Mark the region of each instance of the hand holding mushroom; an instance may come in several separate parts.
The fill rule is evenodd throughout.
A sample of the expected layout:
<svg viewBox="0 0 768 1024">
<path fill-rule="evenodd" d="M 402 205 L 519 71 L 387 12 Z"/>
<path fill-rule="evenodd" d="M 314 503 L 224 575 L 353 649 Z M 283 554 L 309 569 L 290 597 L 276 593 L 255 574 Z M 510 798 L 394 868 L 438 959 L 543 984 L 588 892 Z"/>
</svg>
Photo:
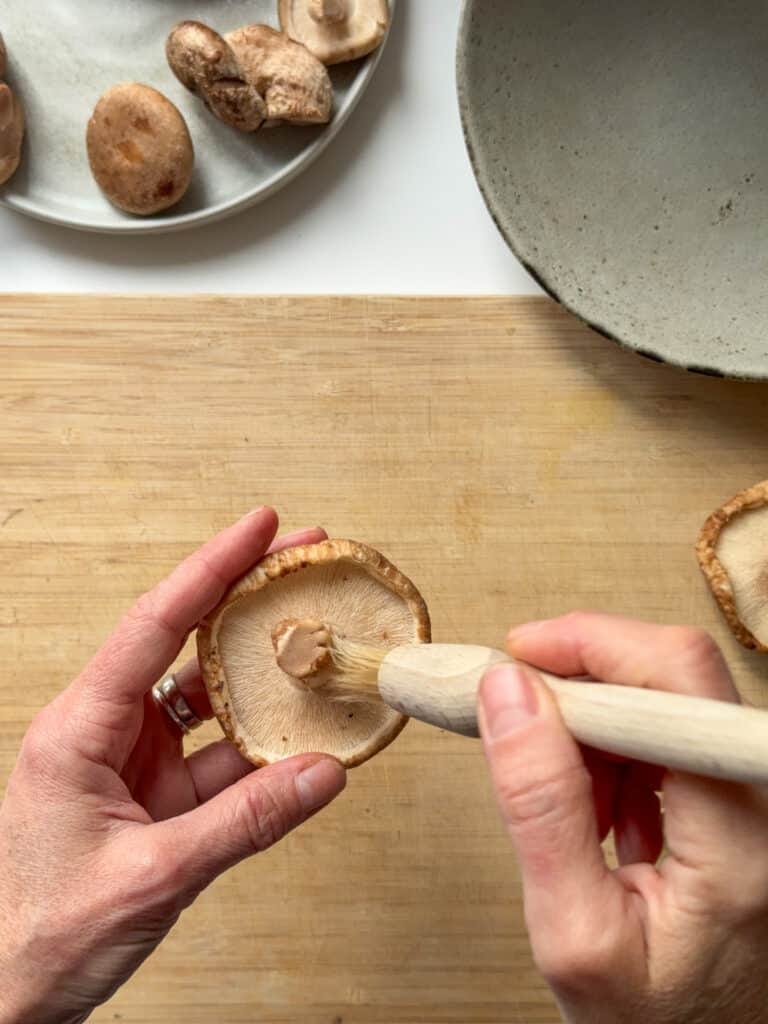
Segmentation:
<svg viewBox="0 0 768 1024">
<path fill-rule="evenodd" d="M 25 738 L 0 811 L 0 984 L 3 1024 L 55 1024 L 83 1020 L 127 979 L 165 936 L 180 914 L 217 875 L 242 859 L 272 844 L 331 800 L 344 787 L 344 771 L 335 759 L 307 753 L 256 772 L 225 739 L 184 758 L 181 735 L 151 698 L 148 691 L 177 656 L 189 631 L 220 601 L 224 590 L 268 551 L 323 540 L 324 532 L 311 529 L 273 543 L 278 521 L 273 511 L 260 509 L 214 539 L 135 605 L 82 674 L 37 716 Z M 179 687 L 197 717 L 213 716 L 196 664 L 188 666 L 176 676 Z"/>
<path fill-rule="evenodd" d="M 269 845 L 331 800 L 344 787 L 344 771 L 336 758 L 304 752 L 317 742 L 351 765 L 378 751 L 398 733 L 403 721 L 389 709 L 336 707 L 324 691 L 329 639 L 346 631 L 383 646 L 430 639 L 427 611 L 416 589 L 390 563 L 364 545 L 329 541 L 321 530 L 308 530 L 273 543 L 278 520 L 271 510 L 258 510 L 213 540 L 137 603 L 82 674 L 36 718 L 26 736 L 0 811 L 0 982 L 5 1023 L 82 1021 L 138 967 L 204 887 L 228 866 Z M 552 696 L 535 671 L 502 664 L 486 676 L 480 698 L 482 730 L 499 802 L 520 861 L 534 953 L 570 1024 L 707 1024 L 764 1019 L 768 982 L 759 965 L 768 939 L 768 797 L 762 789 L 608 760 L 578 747 L 564 726 Z M 578 615 L 513 631 L 508 649 L 515 658 L 562 675 L 580 675 L 733 701 L 739 700 L 721 654 L 710 639 L 699 631 L 651 626 L 612 617 Z M 196 717 L 217 715 L 230 737 L 184 758 L 181 734 L 148 693 L 177 655 L 189 631 L 202 621 L 199 636 L 204 682 L 196 662 L 178 672 L 177 685 Z M 612 872 L 603 859 L 600 842 L 613 827 L 621 868 Z M 653 866 L 663 843 L 658 788 L 665 794 L 664 828 L 669 854 L 659 867 Z M 259 763 L 278 761 L 256 772 L 235 746 Z"/>
</svg>

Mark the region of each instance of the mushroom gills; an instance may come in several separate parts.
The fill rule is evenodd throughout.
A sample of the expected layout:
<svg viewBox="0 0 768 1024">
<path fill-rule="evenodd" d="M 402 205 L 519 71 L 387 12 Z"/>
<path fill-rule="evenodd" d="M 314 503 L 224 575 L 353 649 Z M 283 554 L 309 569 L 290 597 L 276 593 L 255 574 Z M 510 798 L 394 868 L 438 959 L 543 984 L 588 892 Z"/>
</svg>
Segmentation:
<svg viewBox="0 0 768 1024">
<path fill-rule="evenodd" d="M 285 661 L 279 665 L 274 638 L 280 626 L 301 616 L 301 621 L 330 621 L 369 641 L 391 645 L 413 642 L 414 633 L 411 615 L 404 616 L 403 602 L 356 565 L 342 562 L 327 566 L 312 566 L 270 583 L 267 587 L 234 603 L 223 616 L 218 632 L 218 648 L 229 687 L 232 709 L 244 736 L 258 743 L 270 760 L 280 755 L 319 750 L 333 753 L 357 746 L 398 716 L 384 705 L 360 704 L 348 710 L 330 698 L 324 678 L 302 679 L 285 671 Z M 292 668 L 302 668 L 295 661 L 290 663 Z M 295 630 L 291 638 L 300 639 Z"/>
<path fill-rule="evenodd" d="M 359 59 L 374 51 L 384 41 L 390 20 L 387 0 L 280 0 L 279 11 L 281 27 L 291 38 L 302 44 L 325 65 L 333 65 Z"/>
<path fill-rule="evenodd" d="M 716 547 L 716 553 L 728 577 L 733 595 L 733 601 L 738 617 L 760 643 L 768 648 L 768 504 L 758 508 L 745 511 L 728 523 L 719 536 Z"/>
<path fill-rule="evenodd" d="M 357 765 L 386 746 L 402 730 L 407 718 L 375 699 L 348 700 L 341 690 L 330 650 L 337 638 L 350 638 L 384 649 L 430 641 L 429 613 L 416 587 L 379 553 L 357 542 L 338 540 L 288 550 L 268 556 L 229 592 L 220 605 L 198 628 L 199 658 L 211 704 L 228 737 L 256 764 L 270 763 L 293 754 L 316 752 L 330 753 L 347 766 Z"/>
<path fill-rule="evenodd" d="M 331 24 L 343 21 L 348 15 L 347 0 L 308 0 L 308 12 L 315 21 L 328 23 Z"/>
</svg>

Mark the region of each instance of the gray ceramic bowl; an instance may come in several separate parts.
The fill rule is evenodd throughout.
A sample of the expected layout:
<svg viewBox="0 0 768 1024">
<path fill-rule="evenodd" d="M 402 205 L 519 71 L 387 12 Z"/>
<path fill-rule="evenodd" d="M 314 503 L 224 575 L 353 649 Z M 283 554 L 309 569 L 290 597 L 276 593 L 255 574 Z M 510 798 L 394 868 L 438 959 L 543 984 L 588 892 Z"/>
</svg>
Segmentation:
<svg viewBox="0 0 768 1024">
<path fill-rule="evenodd" d="M 649 356 L 702 372 L 768 380 L 768 6 L 764 0 L 681 0 L 673 4 L 656 0 L 465 0 L 458 50 L 458 85 L 465 135 L 478 181 L 494 219 L 516 254 L 547 290 L 599 331 Z"/>
</svg>

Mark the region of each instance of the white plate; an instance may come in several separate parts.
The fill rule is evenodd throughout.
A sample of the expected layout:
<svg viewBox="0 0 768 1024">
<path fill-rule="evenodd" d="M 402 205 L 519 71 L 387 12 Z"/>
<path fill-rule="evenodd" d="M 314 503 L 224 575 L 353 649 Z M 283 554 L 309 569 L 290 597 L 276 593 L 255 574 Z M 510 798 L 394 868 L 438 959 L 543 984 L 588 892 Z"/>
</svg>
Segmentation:
<svg viewBox="0 0 768 1024">
<path fill-rule="evenodd" d="M 52 0 L 8 0 L 0 6 L 0 24 L 10 56 L 9 79 L 24 100 L 29 130 L 22 167 L 0 193 L 0 203 L 29 216 L 79 229 L 107 233 L 150 234 L 182 229 L 217 220 L 266 198 L 306 168 L 334 138 L 363 94 L 381 55 L 382 48 L 361 62 L 330 68 L 335 94 L 335 113 L 330 126 L 263 129 L 252 136 L 240 134 L 218 121 L 178 83 L 165 62 L 164 45 L 169 29 L 181 19 L 200 19 L 224 33 L 244 24 L 260 22 L 278 27 L 277 0 Z M 179 205 L 159 216 L 141 219 L 117 211 L 101 194 L 90 173 L 84 142 L 86 125 L 98 97 L 112 85 L 128 79 L 147 83 L 159 89 L 179 107 L 189 124 L 196 150 L 196 169 L 190 190 Z M 389 0 L 393 15 L 396 0 Z"/>
</svg>

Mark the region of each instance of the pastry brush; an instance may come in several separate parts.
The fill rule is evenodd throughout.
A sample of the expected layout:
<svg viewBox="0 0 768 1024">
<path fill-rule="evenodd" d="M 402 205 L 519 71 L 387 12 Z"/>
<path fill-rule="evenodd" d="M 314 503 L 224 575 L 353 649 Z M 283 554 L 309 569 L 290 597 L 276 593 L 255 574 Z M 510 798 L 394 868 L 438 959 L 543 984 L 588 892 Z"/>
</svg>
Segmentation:
<svg viewBox="0 0 768 1024">
<path fill-rule="evenodd" d="M 578 741 L 606 752 L 704 776 L 750 783 L 768 783 L 768 712 L 726 702 L 648 689 L 561 678 L 539 671 L 557 701 L 566 726 Z M 468 736 L 478 736 L 477 690 L 484 673 L 493 665 L 513 660 L 502 652 L 478 645 L 424 644 L 385 649 L 334 636 L 331 651 L 334 667 L 332 687 L 334 699 L 353 701 L 380 701 L 408 716 L 437 727 Z"/>
</svg>

